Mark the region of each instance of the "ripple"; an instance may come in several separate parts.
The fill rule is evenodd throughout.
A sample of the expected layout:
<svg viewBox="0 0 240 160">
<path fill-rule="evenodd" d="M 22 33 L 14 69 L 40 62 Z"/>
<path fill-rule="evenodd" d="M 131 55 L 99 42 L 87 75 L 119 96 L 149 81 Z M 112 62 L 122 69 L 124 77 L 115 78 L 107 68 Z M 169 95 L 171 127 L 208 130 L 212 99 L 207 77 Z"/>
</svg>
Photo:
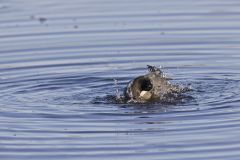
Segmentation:
<svg viewBox="0 0 240 160">
<path fill-rule="evenodd" d="M 100 2 L 93 0 L 84 2 L 80 0 L 72 2 L 51 0 L 45 0 L 33 2 L 28 0 L 18 2 L 2 0 L 0 4 L 0 44 L 0 159 L 8 160 L 29 159 L 134 159 L 199 160 L 205 159 L 232 160 L 239 159 L 239 134 L 240 129 L 239 120 L 240 89 L 239 54 L 239 21 L 239 2 L 234 0 L 226 1 L 209 1 L 205 0 L 196 2 L 191 0 L 164 2 L 153 0 L 149 3 L 140 0 L 122 1 L 116 1 L 104 0 Z M 148 65 L 162 66 L 168 76 L 173 78 L 172 83 L 186 86 L 191 85 L 192 91 L 186 94 L 184 103 L 170 104 L 119 104 L 114 101 L 116 87 L 114 83 L 114 79 L 118 80 L 118 88 L 122 92 L 127 83 L 135 77 L 146 73 L 144 67 Z"/>
</svg>

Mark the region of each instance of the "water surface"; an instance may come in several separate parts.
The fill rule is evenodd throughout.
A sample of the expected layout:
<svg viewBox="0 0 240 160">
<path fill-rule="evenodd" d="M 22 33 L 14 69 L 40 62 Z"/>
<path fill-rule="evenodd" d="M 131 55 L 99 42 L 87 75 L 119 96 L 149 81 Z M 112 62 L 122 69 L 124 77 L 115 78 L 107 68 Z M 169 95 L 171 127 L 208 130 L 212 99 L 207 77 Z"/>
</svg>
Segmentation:
<svg viewBox="0 0 240 160">
<path fill-rule="evenodd" d="M 240 53 L 240 2 L 236 0 L 205 0 L 201 1 L 185 0 L 158 1 L 126 0 L 120 1 L 104 0 L 100 1 L 94 0 L 83 1 L 43 0 L 39 1 L 33 0 L 0 0 L 0 159 L 6 160 L 35 159 L 93 159 L 111 159 L 178 160 L 206 159 L 211 160 L 239 160 L 240 139 L 240 100 L 239 96 L 240 90 Z M 131 79 L 146 72 L 146 64 L 162 66 L 167 75 L 174 78 L 173 83 L 184 85 L 191 84 L 193 91 L 188 93 L 194 99 L 171 105 L 150 104 L 146 105 L 132 104 L 118 104 L 110 102 L 106 97 L 115 95 L 114 79 L 118 79 L 118 87 L 122 90 Z"/>
</svg>

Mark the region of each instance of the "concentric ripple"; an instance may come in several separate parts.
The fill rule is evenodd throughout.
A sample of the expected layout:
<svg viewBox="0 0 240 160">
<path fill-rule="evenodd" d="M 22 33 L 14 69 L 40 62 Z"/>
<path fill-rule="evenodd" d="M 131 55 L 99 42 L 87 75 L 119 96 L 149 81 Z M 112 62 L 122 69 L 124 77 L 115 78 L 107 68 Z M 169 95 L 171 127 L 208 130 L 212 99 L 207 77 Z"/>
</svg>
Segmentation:
<svg viewBox="0 0 240 160">
<path fill-rule="evenodd" d="M 64 159 L 77 160 L 82 159 L 127 160 L 140 159 L 149 160 L 204 160 L 238 160 L 240 156 L 240 107 L 240 70 L 239 55 L 240 33 L 240 6 L 237 0 L 202 1 L 184 0 L 161 1 L 155 0 L 148 1 L 130 0 L 117 1 L 105 0 L 99 1 L 95 0 L 83 1 L 43 0 L 39 1 L 25 0 L 20 1 L 12 0 L 1 0 L 0 5 L 0 136 L 0 160 L 29 160 Z M 190 85 L 193 90 L 184 96 L 191 97 L 182 103 L 172 104 L 120 104 L 112 102 L 117 88 L 122 92 L 127 83 L 135 77 L 146 73 L 146 65 L 161 66 L 167 75 L 173 78 L 172 83 L 184 86 Z M 116 86 L 114 80 L 118 82 Z"/>
</svg>

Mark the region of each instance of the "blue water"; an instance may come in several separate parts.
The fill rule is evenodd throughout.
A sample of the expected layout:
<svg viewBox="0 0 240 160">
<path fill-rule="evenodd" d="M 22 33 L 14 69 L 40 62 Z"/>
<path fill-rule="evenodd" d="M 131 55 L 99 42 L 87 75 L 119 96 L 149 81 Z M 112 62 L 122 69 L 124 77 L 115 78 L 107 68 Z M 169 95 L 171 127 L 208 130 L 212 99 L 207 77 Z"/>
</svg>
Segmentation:
<svg viewBox="0 0 240 160">
<path fill-rule="evenodd" d="M 108 0 L 77 0 L 73 1 L 55 0 L 0 0 L 0 160 L 7 160 L 44 160 L 49 159 L 90 160 L 106 159 L 145 160 L 238 160 L 240 156 L 240 96 L 240 2 L 236 0 L 204 0 L 200 1 L 188 0 L 159 1 L 127 0 L 118 1 Z M 193 90 L 187 94 L 193 98 L 180 103 L 170 105 L 150 104 L 143 105 L 137 104 L 120 104 L 114 103 L 106 98 L 115 95 L 116 86 L 113 79 L 118 80 L 118 88 L 122 91 L 129 81 L 135 77 L 146 73 L 147 64 L 161 66 L 168 76 L 173 78 L 173 83 L 185 86 L 190 84 Z"/>
</svg>

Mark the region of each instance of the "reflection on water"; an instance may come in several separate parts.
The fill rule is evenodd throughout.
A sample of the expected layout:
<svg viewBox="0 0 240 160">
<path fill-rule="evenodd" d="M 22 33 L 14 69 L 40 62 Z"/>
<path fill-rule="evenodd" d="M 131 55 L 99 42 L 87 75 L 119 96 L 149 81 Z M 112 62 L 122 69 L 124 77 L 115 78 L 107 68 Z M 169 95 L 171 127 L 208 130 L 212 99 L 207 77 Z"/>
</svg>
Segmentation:
<svg viewBox="0 0 240 160">
<path fill-rule="evenodd" d="M 197 1 L 187 0 L 181 1 L 173 0 L 168 2 L 153 0 L 148 2 L 132 0 L 128 1 L 124 0 L 119 2 L 107 0 L 99 1 L 94 0 L 86 1 L 79 0 L 70 2 L 66 1 L 46 0 L 39 1 L 25 0 L 20 1 L 12 0 L 1 0 L 0 5 L 0 116 L 0 159 L 123 159 L 174 159 L 179 160 L 198 159 L 239 160 L 240 106 L 239 94 L 240 90 L 239 53 L 240 30 L 239 2 L 235 0 L 223 1 Z M 169 76 L 174 78 L 173 83 L 185 86 L 190 84 L 193 90 L 187 94 L 184 103 L 170 104 L 135 104 L 115 103 L 115 89 L 114 79 L 118 81 L 119 92 L 122 92 L 127 83 L 135 77 L 144 74 L 146 64 L 161 66 Z"/>
</svg>

